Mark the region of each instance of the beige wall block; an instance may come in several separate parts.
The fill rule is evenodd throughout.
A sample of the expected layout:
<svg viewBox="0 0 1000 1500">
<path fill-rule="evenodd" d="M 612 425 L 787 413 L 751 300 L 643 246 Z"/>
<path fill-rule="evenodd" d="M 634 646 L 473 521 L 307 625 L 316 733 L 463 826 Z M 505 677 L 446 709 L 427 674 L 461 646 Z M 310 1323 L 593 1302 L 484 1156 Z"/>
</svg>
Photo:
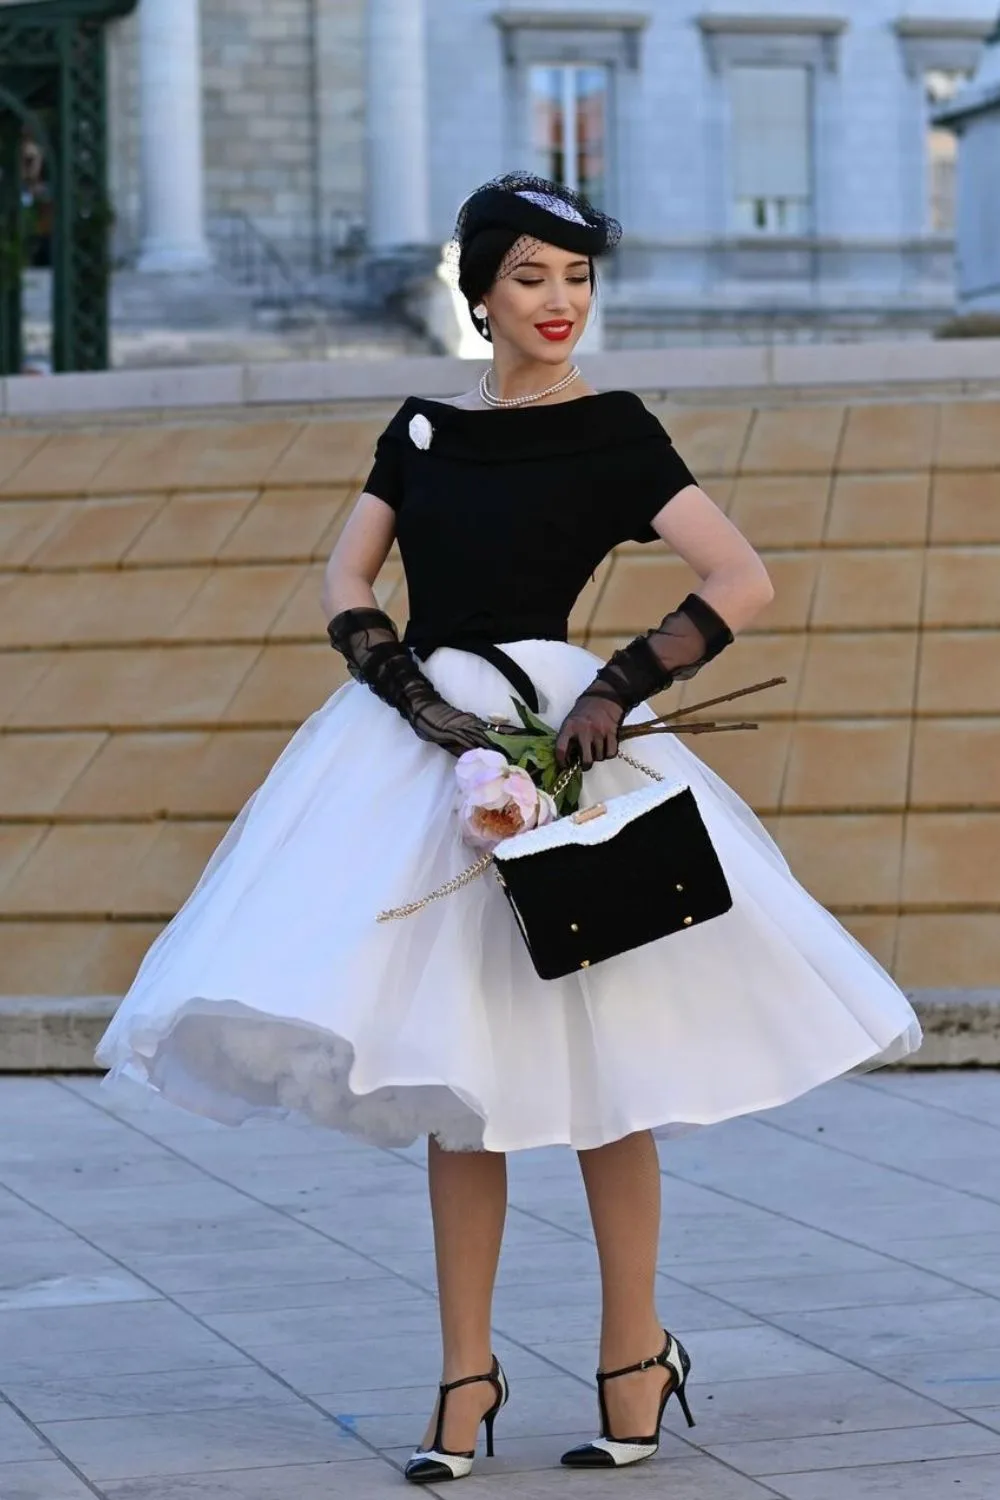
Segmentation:
<svg viewBox="0 0 1000 1500">
<path fill-rule="evenodd" d="M 733 645 L 691 679 L 682 684 L 679 695 L 676 688 L 671 690 L 663 707 L 678 707 L 699 702 L 779 676 L 787 678 L 786 684 L 725 705 L 711 713 L 713 718 L 754 721 L 788 715 L 793 711 L 799 688 L 806 641 L 804 635 L 780 634 L 772 635 L 740 636 Z M 595 642 L 592 647 L 595 651 L 602 650 Z"/>
<path fill-rule="evenodd" d="M 0 910 L 2 910 L 2 893 L 12 886 L 44 837 L 46 829 L 39 825 L 0 825 Z"/>
<path fill-rule="evenodd" d="M 97 924 L 96 942 L 82 956 L 71 994 L 123 995 L 130 986 L 146 952 L 165 924 L 161 922 L 147 922 L 127 920 Z"/>
<path fill-rule="evenodd" d="M 346 486 L 299 489 L 273 489 L 265 491 L 228 538 L 218 555 L 226 561 L 249 561 L 272 562 L 311 559 L 319 542 L 346 505 L 350 491 Z"/>
<path fill-rule="evenodd" d="M 933 476 L 931 522 L 931 540 L 935 543 L 1000 543 L 1000 472 L 981 472 L 938 473 Z"/>
<path fill-rule="evenodd" d="M 1000 467 L 1000 401 L 971 402 L 955 401 L 942 405 L 936 467 L 947 469 L 995 469 Z"/>
<path fill-rule="evenodd" d="M 0 647 L 25 645 L 58 647 L 70 641 L 76 647 L 107 643 L 135 644 L 169 638 L 171 627 L 204 584 L 204 576 L 199 570 L 166 569 L 143 572 L 25 574 L 7 597 L 0 593 Z"/>
<path fill-rule="evenodd" d="M 853 407 L 849 410 L 838 467 L 843 471 L 870 471 L 928 469 L 933 461 L 939 418 L 939 408 L 931 403 L 910 402 L 905 404 L 875 404 Z"/>
<path fill-rule="evenodd" d="M 28 922 L 0 921 L 0 994 L 62 996 L 105 992 L 97 989 L 83 989 L 80 985 L 80 973 L 96 944 L 103 924 L 82 922 L 34 921 Z"/>
<path fill-rule="evenodd" d="M 770 814 L 778 810 L 792 730 L 789 722 L 762 722 L 758 731 L 709 734 L 693 737 L 682 737 L 681 742 L 718 774 L 759 813 Z M 745 710 L 748 718 L 753 719 L 757 710 L 749 705 Z M 633 749 L 641 760 L 643 745 L 638 741 Z"/>
<path fill-rule="evenodd" d="M 654 407 L 655 412 L 663 423 L 678 451 L 699 480 L 706 474 L 723 476 L 736 473 L 754 414 L 750 408 L 706 408 L 702 409 Z"/>
<path fill-rule="evenodd" d="M 854 810 L 890 811 L 905 808 L 912 720 L 900 719 L 880 722 L 876 720 L 850 720 L 835 722 L 799 721 L 794 727 L 782 802 L 783 810 L 849 811 Z"/>
<path fill-rule="evenodd" d="M 95 565 L 113 566 L 118 564 L 150 523 L 164 503 L 163 496 L 144 495 L 124 498 L 106 498 L 78 501 L 69 505 L 63 520 L 31 559 L 33 568 L 77 568 Z"/>
<path fill-rule="evenodd" d="M 116 912 L 156 919 L 171 917 L 191 892 L 225 831 L 226 825 L 221 822 L 169 822 L 159 825 L 158 836 L 129 880 L 127 891 L 116 908 Z"/>
<path fill-rule="evenodd" d="M 888 972 L 893 973 L 895 967 L 899 925 L 898 919 L 894 916 L 860 913 L 849 913 L 840 918 L 842 924 Z"/>
<path fill-rule="evenodd" d="M 0 566 L 7 568 L 23 568 L 66 517 L 71 501 L 22 501 L 0 500 Z"/>
<path fill-rule="evenodd" d="M 767 553 L 763 559 L 774 589 L 774 598 L 751 623 L 749 631 L 803 630 L 806 626 L 813 604 L 820 564 L 820 555 L 815 551 Z"/>
<path fill-rule="evenodd" d="M 607 557 L 595 571 L 595 575 L 584 587 L 569 617 L 569 628 L 571 632 L 585 635 L 590 628 L 604 588 L 612 572 L 613 558 Z"/>
<path fill-rule="evenodd" d="M 835 482 L 825 538 L 827 545 L 884 545 L 889 546 L 924 545 L 927 537 L 930 485 L 930 471 L 909 474 L 839 475 Z"/>
<path fill-rule="evenodd" d="M 772 473 L 827 474 L 833 469 L 845 419 L 845 409 L 839 406 L 806 407 L 757 411 L 741 466 L 743 473 Z"/>
<path fill-rule="evenodd" d="M 912 712 L 916 687 L 917 633 L 913 631 L 812 635 L 808 637 L 802 689 L 798 704 L 799 713 L 822 716 L 839 715 L 877 716 Z"/>
<path fill-rule="evenodd" d="M 196 563 L 214 560 L 227 539 L 239 524 L 259 493 L 255 489 L 225 494 L 185 492 L 172 496 L 162 507 L 152 522 L 135 541 L 125 557 L 126 565 Z"/>
<path fill-rule="evenodd" d="M 325 643 L 312 645 L 271 645 L 264 648 L 254 668 L 222 716 L 225 722 L 234 724 L 283 726 L 300 724 L 328 698 L 349 677 L 344 660 Z"/>
<path fill-rule="evenodd" d="M 996 988 L 1000 965 L 1000 918 L 994 911 L 989 913 L 905 914 L 901 917 L 896 977 L 900 984 L 909 988 Z"/>
<path fill-rule="evenodd" d="M 302 570 L 299 583 L 268 632 L 269 638 L 277 641 L 294 640 L 307 641 L 326 640 L 325 629 L 327 623 L 321 601 L 321 594 L 325 573 L 325 564 L 315 563 Z"/>
<path fill-rule="evenodd" d="M 104 741 L 104 735 L 94 734 L 7 734 L 0 737 L 0 819 L 50 815 L 66 796 L 97 754 Z"/>
<path fill-rule="evenodd" d="M 633 635 L 657 625 L 698 583 L 697 575 L 683 561 L 659 547 L 650 547 L 645 555 L 614 555 L 611 571 L 589 623 L 589 628 L 602 634 L 623 633 Z"/>
<path fill-rule="evenodd" d="M 79 495 L 91 488 L 101 471 L 124 441 L 122 432 L 89 433 L 69 431 L 50 434 L 44 443 L 4 484 L 5 491 L 21 496 L 44 495 Z"/>
<path fill-rule="evenodd" d="M 160 489 L 225 490 L 259 487 L 301 430 L 301 422 L 290 421 L 269 422 L 251 422 L 171 428 L 138 428 L 130 433 L 101 474 L 101 491 L 108 494 L 145 488 L 153 474 Z"/>
<path fill-rule="evenodd" d="M 928 552 L 926 588 L 924 604 L 924 623 L 926 627 L 1000 626 L 1000 546 L 961 549 L 933 549 Z"/>
<path fill-rule="evenodd" d="M 4 487 L 25 467 L 32 457 L 47 441 L 48 434 L 44 432 L 22 432 L 0 431 L 0 487 Z"/>
<path fill-rule="evenodd" d="M 375 443 L 385 424 L 379 421 L 363 422 L 344 420 L 324 421 L 316 420 L 305 424 L 293 445 L 289 445 L 267 474 L 270 485 L 329 484 L 357 485 L 364 480 L 372 467 Z"/>
<path fill-rule="evenodd" d="M 780 548 L 802 548 L 817 544 L 822 536 L 827 506 L 829 482 L 824 475 L 806 476 L 770 475 L 766 476 L 742 476 L 735 484 L 733 499 L 728 512 L 734 522 L 755 547 Z"/>
<path fill-rule="evenodd" d="M 158 837 L 158 824 L 111 824 L 107 825 L 73 825 L 52 827 L 17 874 L 0 891 L 0 911 L 15 917 L 43 914 L 104 917 L 122 908 L 140 862 Z"/>
<path fill-rule="evenodd" d="M 778 841 L 797 877 L 820 902 L 836 908 L 897 906 L 899 898 L 903 816 L 886 814 L 798 815 L 783 814 L 779 821 Z"/>
<path fill-rule="evenodd" d="M 938 632 L 927 630 L 923 634 L 917 701 L 918 712 L 926 715 L 1000 714 L 1000 660 L 995 631 L 965 632 L 953 630 Z"/>
<path fill-rule="evenodd" d="M 0 723 L 8 724 L 26 698 L 37 688 L 49 671 L 55 667 L 61 658 L 57 653 L 41 651 L 27 651 L 15 653 L 0 653 Z"/>
<path fill-rule="evenodd" d="M 945 813 L 913 812 L 907 817 L 904 873 L 902 897 L 904 905 L 973 905 L 988 904 L 997 908 L 996 920 L 1000 923 L 1000 813 L 977 810 L 973 812 Z"/>
<path fill-rule="evenodd" d="M 924 550 L 897 548 L 890 552 L 885 550 L 830 552 L 823 555 L 811 622 L 813 629 L 896 629 L 916 626 L 919 620 L 925 556 Z"/>
<path fill-rule="evenodd" d="M 82 650 L 56 654 L 49 671 L 13 712 L 10 722 L 20 728 L 127 728 L 215 724 L 259 656 L 257 646 L 202 646 L 194 647 Z"/>
<path fill-rule="evenodd" d="M 59 807 L 59 817 L 121 818 L 174 816 L 232 819 L 266 776 L 289 740 L 286 731 L 240 731 L 229 732 L 127 733 L 109 737 L 102 750 Z"/>
<path fill-rule="evenodd" d="M 303 567 L 291 565 L 267 566 L 238 566 L 214 567 L 208 573 L 202 572 L 200 590 L 187 609 L 164 634 L 175 639 L 211 641 L 248 639 L 263 641 L 302 580 Z"/>
<path fill-rule="evenodd" d="M 1000 718 L 984 718 L 928 719 L 916 721 L 911 794 L 913 807 L 1000 807 Z"/>
</svg>

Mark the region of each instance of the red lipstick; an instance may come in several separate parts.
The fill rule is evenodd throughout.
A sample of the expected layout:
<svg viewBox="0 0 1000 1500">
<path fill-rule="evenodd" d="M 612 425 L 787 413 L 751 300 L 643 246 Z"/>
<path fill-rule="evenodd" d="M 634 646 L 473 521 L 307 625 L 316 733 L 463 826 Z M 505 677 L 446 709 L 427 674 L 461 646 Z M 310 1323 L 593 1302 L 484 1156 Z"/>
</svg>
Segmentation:
<svg viewBox="0 0 1000 1500">
<path fill-rule="evenodd" d="M 558 342 L 565 341 L 571 334 L 574 326 L 572 322 L 564 319 L 560 320 L 552 320 L 534 325 L 547 341 Z"/>
</svg>

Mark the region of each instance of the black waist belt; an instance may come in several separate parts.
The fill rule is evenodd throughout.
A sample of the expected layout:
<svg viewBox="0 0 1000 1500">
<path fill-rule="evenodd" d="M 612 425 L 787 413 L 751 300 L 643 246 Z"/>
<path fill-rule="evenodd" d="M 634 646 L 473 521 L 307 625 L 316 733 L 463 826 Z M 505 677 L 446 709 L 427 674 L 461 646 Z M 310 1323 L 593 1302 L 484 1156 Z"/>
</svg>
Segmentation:
<svg viewBox="0 0 1000 1500">
<path fill-rule="evenodd" d="M 471 652 L 487 662 L 503 675 L 533 713 L 539 713 L 539 701 L 537 691 L 529 675 L 505 652 L 488 637 L 470 632 L 442 638 L 423 638 L 417 633 L 407 641 L 420 659 L 425 661 L 437 648 L 445 646 Z M 561 640 L 566 641 L 566 622 L 534 621 L 511 622 L 510 639 L 531 638 Z"/>
</svg>

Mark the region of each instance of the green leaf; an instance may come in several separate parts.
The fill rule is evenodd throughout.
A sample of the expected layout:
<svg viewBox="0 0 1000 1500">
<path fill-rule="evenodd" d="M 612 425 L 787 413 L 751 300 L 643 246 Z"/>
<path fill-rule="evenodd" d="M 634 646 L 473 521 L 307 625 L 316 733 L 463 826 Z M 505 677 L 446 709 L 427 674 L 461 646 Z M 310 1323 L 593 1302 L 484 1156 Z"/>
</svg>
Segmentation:
<svg viewBox="0 0 1000 1500">
<path fill-rule="evenodd" d="M 525 728 L 530 729 L 542 736 L 554 738 L 556 732 L 547 724 L 536 715 L 521 700 L 514 700 L 516 710 Z"/>
</svg>

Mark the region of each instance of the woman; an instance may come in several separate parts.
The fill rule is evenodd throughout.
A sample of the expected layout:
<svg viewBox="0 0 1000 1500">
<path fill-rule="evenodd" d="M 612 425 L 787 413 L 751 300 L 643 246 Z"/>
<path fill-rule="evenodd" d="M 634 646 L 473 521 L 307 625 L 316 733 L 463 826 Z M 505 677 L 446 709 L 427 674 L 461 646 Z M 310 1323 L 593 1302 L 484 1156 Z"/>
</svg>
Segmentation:
<svg viewBox="0 0 1000 1500">
<path fill-rule="evenodd" d="M 558 730 L 561 763 L 583 763 L 585 804 L 633 789 L 643 778 L 615 757 L 624 716 L 722 651 L 772 597 L 767 574 L 752 548 L 700 488 L 642 401 L 628 392 L 595 393 L 570 360 L 593 304 L 594 258 L 617 243 L 620 227 L 573 193 L 517 173 L 481 187 L 464 205 L 457 230 L 460 284 L 477 327 L 493 341 L 493 363 L 476 390 L 449 402 L 410 398 L 379 439 L 374 469 L 328 564 L 324 594 L 331 639 L 355 675 L 299 732 L 230 831 L 188 903 L 152 948 L 99 1050 L 99 1060 L 189 1108 L 235 1123 L 255 1113 L 290 1112 L 394 1146 L 426 1133 L 443 1336 L 443 1379 L 435 1412 L 405 1475 L 416 1484 L 466 1476 L 484 1418 L 488 1449 L 508 1388 L 490 1345 L 491 1299 L 506 1209 L 506 1151 L 564 1142 L 577 1148 L 597 1241 L 603 1289 L 599 1439 L 563 1455 L 568 1466 L 624 1466 L 652 1456 L 670 1394 L 687 1410 L 688 1353 L 660 1321 L 654 1296 L 661 1184 L 654 1136 L 777 1105 L 846 1070 L 904 1055 L 920 1042 L 914 1013 L 887 975 L 794 881 L 776 848 L 740 800 L 675 739 L 647 740 L 646 761 L 692 786 L 735 895 L 725 917 L 552 983 L 537 978 L 500 891 L 482 880 L 400 922 L 379 924 L 375 915 L 458 876 L 469 862 L 454 815 L 454 756 L 489 743 L 486 726 L 512 718 L 511 697 L 537 695 L 542 716 Z M 623 541 L 664 542 L 698 574 L 699 590 L 606 664 L 566 640 L 568 613 L 586 580 L 611 548 Z M 397 535 L 409 584 L 411 618 L 402 643 L 372 588 Z"/>
</svg>

